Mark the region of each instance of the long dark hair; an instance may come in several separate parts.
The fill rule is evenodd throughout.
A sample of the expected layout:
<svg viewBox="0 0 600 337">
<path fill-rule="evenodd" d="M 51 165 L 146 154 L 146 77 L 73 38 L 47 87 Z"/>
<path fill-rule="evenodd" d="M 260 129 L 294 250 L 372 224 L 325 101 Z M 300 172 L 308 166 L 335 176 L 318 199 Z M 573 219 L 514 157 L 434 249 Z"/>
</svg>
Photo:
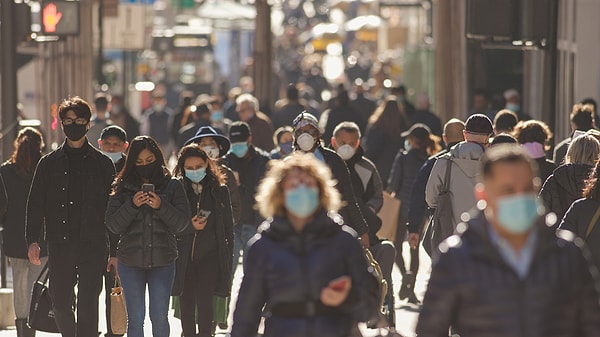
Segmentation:
<svg viewBox="0 0 600 337">
<path fill-rule="evenodd" d="M 178 160 L 173 172 L 176 177 L 185 177 L 185 171 L 184 166 L 186 158 L 194 157 L 198 157 L 207 162 L 208 166 L 206 172 L 207 174 L 205 180 L 210 184 L 214 186 L 225 184 L 225 176 L 217 165 L 206 153 L 198 144 L 193 143 L 183 147 L 180 151 L 178 155 Z"/>
<path fill-rule="evenodd" d="M 409 119 L 404 110 L 403 106 L 397 102 L 395 96 L 389 96 L 376 110 L 370 118 L 368 124 L 381 127 L 385 136 L 389 138 L 394 138 L 401 139 L 400 133 L 408 129 L 410 125 Z"/>
<path fill-rule="evenodd" d="M 37 130 L 31 127 L 27 127 L 21 130 L 20 130 L 14 142 L 14 150 L 8 162 L 14 164 L 15 164 L 17 173 L 26 175 L 31 174 L 35 171 L 38 162 L 41 157 L 41 150 L 43 146 L 43 141 L 41 133 Z"/>
<path fill-rule="evenodd" d="M 167 177 L 171 177 L 169 170 L 167 168 L 164 156 L 159 146 L 155 140 L 148 136 L 138 136 L 134 138 L 129 146 L 128 154 L 124 166 L 118 174 L 113 184 L 113 189 L 112 193 L 114 194 L 122 190 L 124 184 L 130 184 L 138 187 L 143 181 L 137 172 L 136 167 L 136 162 L 141 152 L 146 149 L 154 154 L 158 163 L 162 166 L 163 175 L 156 175 L 151 178 L 151 183 L 158 187 L 165 183 Z"/>
<path fill-rule="evenodd" d="M 596 162 L 594 167 L 591 171 L 589 177 L 585 182 L 585 185 L 583 189 L 583 197 L 592 199 L 600 201 L 600 160 Z"/>
</svg>

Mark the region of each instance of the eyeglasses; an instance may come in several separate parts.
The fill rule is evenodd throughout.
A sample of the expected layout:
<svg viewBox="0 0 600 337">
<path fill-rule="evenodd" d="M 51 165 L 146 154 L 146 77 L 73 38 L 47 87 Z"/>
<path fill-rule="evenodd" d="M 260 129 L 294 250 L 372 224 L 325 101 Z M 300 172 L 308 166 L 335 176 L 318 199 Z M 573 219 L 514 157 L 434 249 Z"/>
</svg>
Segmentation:
<svg viewBox="0 0 600 337">
<path fill-rule="evenodd" d="M 70 125 L 74 123 L 78 125 L 84 125 L 88 123 L 88 120 L 84 118 L 78 118 L 74 119 L 70 118 L 66 118 L 62 119 L 62 124 L 65 125 Z"/>
</svg>

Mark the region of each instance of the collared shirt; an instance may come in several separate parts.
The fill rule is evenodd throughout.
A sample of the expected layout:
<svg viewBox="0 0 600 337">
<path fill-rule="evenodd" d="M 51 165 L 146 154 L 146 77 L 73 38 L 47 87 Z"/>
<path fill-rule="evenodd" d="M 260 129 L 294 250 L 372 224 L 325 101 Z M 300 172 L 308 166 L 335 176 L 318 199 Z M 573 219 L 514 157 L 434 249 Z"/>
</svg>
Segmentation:
<svg viewBox="0 0 600 337">
<path fill-rule="evenodd" d="M 516 272 L 520 279 L 524 279 L 527 275 L 534 256 L 536 244 L 538 240 L 538 233 L 535 229 L 530 232 L 526 241 L 520 252 L 516 252 L 507 240 L 499 236 L 495 229 L 490 225 L 489 235 L 493 244 L 497 249 L 504 261 Z"/>
</svg>

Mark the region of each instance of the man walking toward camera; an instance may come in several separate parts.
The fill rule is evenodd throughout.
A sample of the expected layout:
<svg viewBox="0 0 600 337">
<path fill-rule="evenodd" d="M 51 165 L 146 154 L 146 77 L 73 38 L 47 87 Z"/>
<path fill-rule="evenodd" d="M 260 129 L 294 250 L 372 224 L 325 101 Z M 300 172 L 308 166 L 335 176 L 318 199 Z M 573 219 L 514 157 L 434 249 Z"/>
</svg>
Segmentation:
<svg viewBox="0 0 600 337">
<path fill-rule="evenodd" d="M 458 235 L 452 236 L 439 246 L 439 259 L 433 263 L 431 276 L 416 329 L 419 337 L 448 336 L 449 329 L 463 337 L 478 336 L 527 337 L 573 337 L 600 336 L 600 309 L 597 284 L 597 271 L 591 271 L 591 264 L 584 256 L 582 249 L 583 241 L 570 232 L 562 230 L 555 231 L 553 226 L 557 218 L 552 214 L 545 216 L 537 197 L 540 185 L 536 164 L 522 149 L 514 145 L 499 145 L 488 150 L 482 161 L 481 178 L 475 189 L 478 209 L 472 211 L 457 228 Z"/>
<path fill-rule="evenodd" d="M 90 105 L 78 96 L 63 101 L 59 107 L 58 112 L 63 130 L 67 138 L 59 148 L 41 158 L 36 169 L 28 198 L 26 218 L 26 233 L 29 260 L 35 264 L 40 265 L 38 242 L 44 232 L 49 248 L 49 288 L 57 325 L 63 337 L 98 337 L 98 303 L 102 285 L 103 271 L 112 267 L 107 265 L 108 237 L 104 219 L 111 184 L 115 174 L 113 161 L 89 144 L 86 134 L 90 126 L 91 110 Z M 76 319 L 73 309 L 74 297 L 74 287 L 77 283 Z"/>
</svg>

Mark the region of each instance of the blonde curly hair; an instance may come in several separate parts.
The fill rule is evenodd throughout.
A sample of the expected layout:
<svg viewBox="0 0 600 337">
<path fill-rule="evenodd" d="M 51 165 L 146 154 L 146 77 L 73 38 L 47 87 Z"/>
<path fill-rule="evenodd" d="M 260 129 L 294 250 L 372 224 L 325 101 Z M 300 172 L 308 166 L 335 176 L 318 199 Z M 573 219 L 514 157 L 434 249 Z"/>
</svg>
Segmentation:
<svg viewBox="0 0 600 337">
<path fill-rule="evenodd" d="M 256 202 L 255 207 L 263 217 L 268 218 L 275 216 L 286 217 L 285 199 L 282 184 L 283 180 L 294 170 L 300 170 L 315 178 L 319 189 L 320 207 L 324 208 L 328 212 L 332 211 L 336 212 L 342 207 L 341 195 L 335 187 L 336 181 L 332 178 L 332 174 L 328 166 L 321 162 L 312 153 L 294 153 L 282 160 L 271 160 L 268 170 L 265 177 L 258 186 L 258 190 L 255 198 Z"/>
</svg>

